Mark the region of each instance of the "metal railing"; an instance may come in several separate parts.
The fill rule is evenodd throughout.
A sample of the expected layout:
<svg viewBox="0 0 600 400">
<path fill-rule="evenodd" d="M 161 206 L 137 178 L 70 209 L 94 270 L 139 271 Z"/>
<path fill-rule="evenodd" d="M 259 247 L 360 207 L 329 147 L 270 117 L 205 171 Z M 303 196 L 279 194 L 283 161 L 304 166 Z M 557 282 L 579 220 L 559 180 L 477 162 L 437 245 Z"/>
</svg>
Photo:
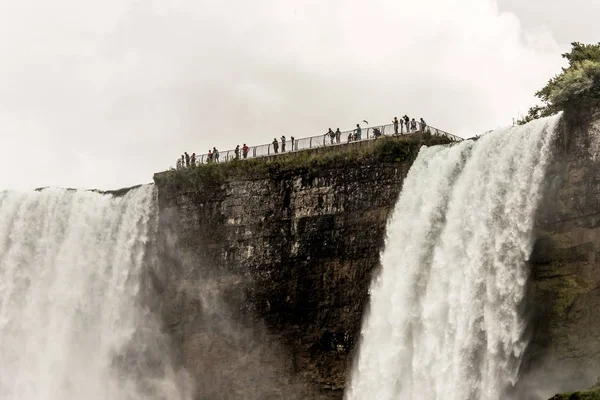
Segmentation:
<svg viewBox="0 0 600 400">
<path fill-rule="evenodd" d="M 393 124 L 366 127 L 361 129 L 361 136 L 357 138 L 357 130 L 344 131 L 332 138 L 329 133 L 316 136 L 293 139 L 293 137 L 287 138 L 284 143 L 278 138 L 277 148 L 273 143 L 254 146 L 249 147 L 247 154 L 242 153 L 244 148 L 240 147 L 238 152 L 231 150 L 221 151 L 218 158 L 212 157 L 210 160 L 208 154 L 197 155 L 195 161 L 195 165 L 206 164 L 210 162 L 225 162 L 237 159 L 249 159 L 295 152 L 308 149 L 327 147 L 345 144 L 358 141 L 372 140 L 382 136 L 407 135 L 425 132 L 435 136 L 443 136 L 453 141 L 462 141 L 463 139 L 457 136 L 428 125 L 421 127 L 421 122 L 416 122 L 416 129 L 409 129 L 405 126 L 398 126 L 398 131 L 397 135 Z M 178 168 L 184 167 L 184 161 L 180 157 L 176 164 Z"/>
</svg>

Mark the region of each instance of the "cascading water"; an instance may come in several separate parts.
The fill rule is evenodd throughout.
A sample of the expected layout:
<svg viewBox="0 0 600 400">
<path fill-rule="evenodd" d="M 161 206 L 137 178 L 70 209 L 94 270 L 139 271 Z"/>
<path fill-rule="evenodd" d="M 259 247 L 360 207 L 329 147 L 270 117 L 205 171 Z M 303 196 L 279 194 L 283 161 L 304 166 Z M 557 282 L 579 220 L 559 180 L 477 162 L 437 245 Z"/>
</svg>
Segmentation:
<svg viewBox="0 0 600 400">
<path fill-rule="evenodd" d="M 346 395 L 346 400 L 387 399 L 418 400 L 496 400 L 508 398 L 506 392 L 516 381 L 522 356 L 527 344 L 524 334 L 525 325 L 520 316 L 528 273 L 525 263 L 532 249 L 532 230 L 551 142 L 559 116 L 521 126 L 502 130 L 485 135 L 476 141 L 467 141 L 448 147 L 433 147 L 422 150 L 405 180 L 404 187 L 388 227 L 386 246 L 382 256 L 382 271 L 372 284 L 369 312 L 363 324 L 359 354 Z"/>
<path fill-rule="evenodd" d="M 6 400 L 90 400 L 185 399 L 189 397 L 180 375 L 175 373 L 169 364 L 156 319 L 142 304 L 143 287 L 142 283 L 143 267 L 148 258 L 147 248 L 156 228 L 156 206 L 153 186 L 142 186 L 120 198 L 96 193 L 49 189 L 29 194 L 0 192 L 0 398 Z"/>
</svg>

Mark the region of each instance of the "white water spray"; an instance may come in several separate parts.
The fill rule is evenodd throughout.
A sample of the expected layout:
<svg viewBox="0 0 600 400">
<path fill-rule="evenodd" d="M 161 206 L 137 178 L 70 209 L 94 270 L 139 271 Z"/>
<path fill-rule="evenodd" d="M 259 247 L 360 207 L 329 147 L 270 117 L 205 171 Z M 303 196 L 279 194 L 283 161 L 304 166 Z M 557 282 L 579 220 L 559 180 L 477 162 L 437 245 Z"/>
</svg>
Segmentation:
<svg viewBox="0 0 600 400">
<path fill-rule="evenodd" d="M 146 257 L 146 244 L 154 234 L 156 218 L 155 192 L 153 186 L 144 186 L 118 198 L 95 193 L 60 190 L 45 190 L 40 193 L 25 194 L 6 192 L 0 193 L 0 398 L 6 400 L 93 400 L 184 399 L 189 397 L 180 387 L 182 382 L 170 367 L 164 348 L 156 318 L 141 305 L 141 278 Z"/>
<path fill-rule="evenodd" d="M 346 400 L 389 399 L 416 400 L 506 400 L 506 392 L 516 381 L 522 356 L 527 344 L 524 335 L 525 325 L 520 316 L 528 273 L 525 263 L 531 251 L 534 215 L 540 196 L 540 189 L 549 157 L 550 144 L 559 116 L 521 126 L 493 132 L 475 141 L 466 141 L 450 147 L 436 147 L 423 149 L 407 176 L 402 193 L 388 226 L 386 246 L 382 256 L 382 271 L 371 286 L 370 310 L 364 322 L 359 355 L 346 396 Z"/>
</svg>

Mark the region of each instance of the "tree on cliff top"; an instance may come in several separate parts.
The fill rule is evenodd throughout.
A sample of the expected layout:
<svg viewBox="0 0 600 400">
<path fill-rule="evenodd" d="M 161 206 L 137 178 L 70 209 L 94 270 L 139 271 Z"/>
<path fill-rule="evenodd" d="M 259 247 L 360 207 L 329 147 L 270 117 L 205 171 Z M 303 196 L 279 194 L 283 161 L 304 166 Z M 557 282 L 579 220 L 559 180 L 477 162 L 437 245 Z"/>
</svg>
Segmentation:
<svg viewBox="0 0 600 400">
<path fill-rule="evenodd" d="M 568 110 L 573 107 L 583 106 L 600 103 L 600 44 L 582 44 L 578 42 L 573 42 L 571 52 L 562 54 L 563 58 L 567 59 L 569 63 L 568 67 L 562 69 L 562 73 L 550 79 L 547 85 L 535 94 L 542 100 L 543 105 L 531 107 L 526 116 L 519 120 L 517 124 L 524 124 L 535 119 L 555 114 L 560 111 Z"/>
</svg>

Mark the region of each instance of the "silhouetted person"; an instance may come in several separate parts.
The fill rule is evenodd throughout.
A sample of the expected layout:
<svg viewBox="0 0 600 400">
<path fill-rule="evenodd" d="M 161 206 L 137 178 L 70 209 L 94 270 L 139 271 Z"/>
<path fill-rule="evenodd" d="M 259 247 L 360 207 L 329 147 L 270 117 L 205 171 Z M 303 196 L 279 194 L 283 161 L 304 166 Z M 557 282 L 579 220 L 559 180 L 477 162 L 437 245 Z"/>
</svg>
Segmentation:
<svg viewBox="0 0 600 400">
<path fill-rule="evenodd" d="M 410 131 L 410 119 L 406 114 L 403 118 L 407 133 L 411 132 Z"/>
<path fill-rule="evenodd" d="M 194 167 L 196 166 L 196 155 L 194 152 L 191 157 L 191 166 Z"/>
<path fill-rule="evenodd" d="M 181 157 L 181 167 L 184 167 L 185 165 L 185 157 L 183 154 Z"/>
<path fill-rule="evenodd" d="M 215 146 L 214 148 L 213 146 L 213 157 L 216 163 L 217 162 L 218 164 L 219 160 L 219 156 L 220 156 L 218 151 Z"/>
<path fill-rule="evenodd" d="M 242 150 L 243 158 L 246 159 L 248 154 L 249 148 L 244 142 L 244 146 L 243 144 Z"/>
<path fill-rule="evenodd" d="M 420 118 L 420 127 L 423 132 L 424 132 L 426 127 L 427 127 L 427 125 L 423 118 Z"/>
<path fill-rule="evenodd" d="M 188 153 L 186 152 L 184 153 L 185 157 L 185 161 L 186 167 L 189 167 L 190 165 L 190 157 Z"/>
<path fill-rule="evenodd" d="M 209 149 L 207 157 L 207 163 L 211 163 L 213 160 L 213 154 L 211 150 Z"/>
<path fill-rule="evenodd" d="M 356 135 L 355 136 L 355 140 L 361 140 L 362 138 L 362 132 L 361 128 L 359 124 L 356 124 L 357 127 L 355 131 Z"/>
<path fill-rule="evenodd" d="M 398 128 L 399 123 L 397 117 L 395 117 L 393 121 L 394 129 L 394 133 L 397 134 L 399 133 Z"/>
<path fill-rule="evenodd" d="M 294 148 L 295 143 L 295 139 L 294 136 L 291 136 L 290 141 L 291 139 L 291 143 L 292 151 L 296 150 L 295 146 Z"/>
<path fill-rule="evenodd" d="M 241 146 L 237 145 L 234 151 L 235 153 L 235 159 L 238 160 L 240 155 L 240 147 Z"/>
<path fill-rule="evenodd" d="M 337 128 L 335 132 L 336 143 L 339 144 L 341 141 L 341 133 L 339 128 Z"/>
<path fill-rule="evenodd" d="M 281 151 L 283 154 L 286 150 L 286 139 L 284 135 L 282 135 L 280 139 L 281 141 Z"/>
<path fill-rule="evenodd" d="M 275 155 L 276 153 L 277 155 L 279 146 L 277 139 L 275 137 L 272 143 Z"/>
<path fill-rule="evenodd" d="M 399 120 L 400 124 L 400 132 L 403 133 L 404 133 L 404 119 L 402 118 Z"/>
<path fill-rule="evenodd" d="M 331 128 L 329 128 L 328 133 L 328 134 L 330 138 L 330 144 L 334 144 L 335 136 L 334 130 L 333 132 Z"/>
</svg>

